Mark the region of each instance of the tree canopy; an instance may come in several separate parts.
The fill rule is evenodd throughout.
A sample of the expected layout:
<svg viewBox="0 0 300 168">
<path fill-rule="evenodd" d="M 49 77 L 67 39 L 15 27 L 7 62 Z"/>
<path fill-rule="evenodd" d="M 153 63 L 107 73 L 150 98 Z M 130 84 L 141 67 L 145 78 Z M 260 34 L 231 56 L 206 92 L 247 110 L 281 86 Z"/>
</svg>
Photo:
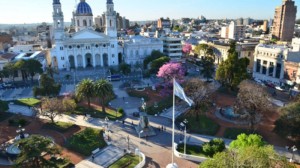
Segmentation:
<svg viewBox="0 0 300 168">
<path fill-rule="evenodd" d="M 158 73 L 160 67 L 161 67 L 166 63 L 170 61 L 170 58 L 166 56 L 162 56 L 164 57 L 161 57 L 152 61 L 150 65 L 150 73 L 157 74 L 157 71 Z"/>
<path fill-rule="evenodd" d="M 54 79 L 50 77 L 46 74 L 42 74 L 40 77 L 39 82 L 39 86 L 33 88 L 33 92 L 34 96 L 58 96 L 60 92 L 61 89 L 61 85 L 55 82 Z"/>
<path fill-rule="evenodd" d="M 203 162 L 198 166 L 201 168 L 219 168 L 230 167 L 261 168 L 293 168 L 294 166 L 288 163 L 287 159 L 285 157 L 281 156 L 275 152 L 274 148 L 270 145 L 266 145 L 262 140 L 261 136 L 253 134 L 250 135 L 242 134 L 237 137 L 237 140 L 232 141 L 230 144 L 230 148 L 224 152 L 220 152 L 214 155 L 213 158 L 207 160 Z"/>
<path fill-rule="evenodd" d="M 183 79 L 186 71 L 182 65 L 181 63 L 175 63 L 171 62 L 165 64 L 161 67 L 160 68 L 157 74 L 157 75 L 158 78 L 162 78 L 164 81 L 163 85 L 164 89 L 163 90 L 163 94 L 170 94 L 173 87 L 173 78 L 174 78 L 179 82 L 183 82 Z"/>
<path fill-rule="evenodd" d="M 232 42 L 228 51 L 228 58 L 220 64 L 217 70 L 216 75 L 216 80 L 220 81 L 222 85 L 230 88 L 231 89 L 236 89 L 240 82 L 248 78 L 249 76 L 247 72 L 247 67 L 249 63 L 250 62 L 248 58 L 238 58 L 238 54 L 235 50 L 235 46 L 236 46 L 234 42 Z"/>
<path fill-rule="evenodd" d="M 119 70 L 122 71 L 123 74 L 127 75 L 131 73 L 131 66 L 130 65 L 125 63 L 121 63 L 120 65 L 119 63 Z"/>
<path fill-rule="evenodd" d="M 3 112 L 5 112 L 9 109 L 8 102 L 0 100 L 0 113 Z"/>
<path fill-rule="evenodd" d="M 163 56 L 164 56 L 164 54 L 157 50 L 153 50 L 155 51 L 152 51 L 151 55 L 146 57 L 143 62 L 144 64 L 144 69 L 147 69 L 148 64 L 154 60 L 159 58 Z"/>
<path fill-rule="evenodd" d="M 250 124 L 251 130 L 252 128 L 253 130 L 256 119 L 260 118 L 264 113 L 265 112 L 269 111 L 272 107 L 271 103 L 269 100 L 269 95 L 262 86 L 259 85 L 252 81 L 248 80 L 245 80 L 240 83 L 239 87 L 239 91 L 237 96 L 237 100 L 235 104 L 235 111 L 240 114 L 247 115 L 247 118 Z"/>
<path fill-rule="evenodd" d="M 300 102 L 299 100 L 296 102 L 291 103 L 284 107 L 280 108 L 280 110 L 279 110 L 281 114 L 280 118 L 275 122 L 275 128 L 274 130 L 279 134 L 285 137 L 291 136 L 292 137 L 298 139 L 296 138 L 300 138 Z"/>
<path fill-rule="evenodd" d="M 102 106 L 102 112 L 106 113 L 105 112 L 105 107 L 108 102 L 109 101 L 115 97 L 112 84 L 107 81 L 108 80 L 101 79 L 99 80 L 97 80 L 94 85 L 94 95 L 98 97 L 99 97 L 100 102 Z"/>
<path fill-rule="evenodd" d="M 214 66 L 214 61 L 212 57 L 205 57 L 202 61 L 202 65 L 203 69 L 200 72 L 203 76 L 204 77 L 208 80 L 207 81 L 213 77 L 214 69 L 215 69 Z"/>
<path fill-rule="evenodd" d="M 18 141 L 18 144 L 20 148 L 21 152 L 15 161 L 15 166 L 18 167 L 33 167 L 37 168 L 50 167 L 54 167 L 54 168 L 58 167 L 55 162 L 54 162 L 47 158 L 57 155 L 61 153 L 59 148 L 54 144 L 51 139 L 38 135 L 32 135 L 27 138 Z"/>
<path fill-rule="evenodd" d="M 80 100 L 84 98 L 86 98 L 87 99 L 89 108 L 90 108 L 90 104 L 91 98 L 95 95 L 94 90 L 94 84 L 93 80 L 89 79 L 84 79 L 77 85 L 75 93 L 76 97 Z"/>
</svg>

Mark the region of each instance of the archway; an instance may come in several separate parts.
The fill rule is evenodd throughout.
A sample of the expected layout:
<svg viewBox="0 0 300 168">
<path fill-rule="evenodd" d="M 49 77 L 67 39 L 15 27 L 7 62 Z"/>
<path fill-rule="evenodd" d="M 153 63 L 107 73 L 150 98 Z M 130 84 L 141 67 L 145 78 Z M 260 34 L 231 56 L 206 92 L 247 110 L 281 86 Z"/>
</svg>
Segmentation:
<svg viewBox="0 0 300 168">
<path fill-rule="evenodd" d="M 69 64 L 71 69 L 75 69 L 75 59 L 73 55 L 70 55 L 69 58 Z"/>
<path fill-rule="evenodd" d="M 79 67 L 83 67 L 83 59 L 81 55 L 78 55 L 77 58 L 77 66 Z"/>
<path fill-rule="evenodd" d="M 101 56 L 98 54 L 95 55 L 95 60 L 96 66 L 101 66 Z"/>
<path fill-rule="evenodd" d="M 89 53 L 88 52 L 85 56 L 86 63 L 86 67 L 93 67 L 93 62 L 92 55 Z"/>
<path fill-rule="evenodd" d="M 119 64 L 123 63 L 123 57 L 122 53 L 118 53 L 118 60 Z"/>
<path fill-rule="evenodd" d="M 108 55 L 109 54 L 105 53 L 103 55 L 103 66 L 105 67 L 109 66 L 108 61 Z"/>
</svg>

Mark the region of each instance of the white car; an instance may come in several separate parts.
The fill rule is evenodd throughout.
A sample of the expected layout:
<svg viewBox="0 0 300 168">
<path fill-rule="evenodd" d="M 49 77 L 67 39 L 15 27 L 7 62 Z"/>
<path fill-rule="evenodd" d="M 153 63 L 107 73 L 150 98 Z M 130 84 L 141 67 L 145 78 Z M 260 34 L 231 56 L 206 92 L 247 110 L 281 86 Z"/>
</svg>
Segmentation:
<svg viewBox="0 0 300 168">
<path fill-rule="evenodd" d="M 283 88 L 279 86 L 275 86 L 275 89 L 280 91 L 284 91 L 284 89 Z"/>
</svg>

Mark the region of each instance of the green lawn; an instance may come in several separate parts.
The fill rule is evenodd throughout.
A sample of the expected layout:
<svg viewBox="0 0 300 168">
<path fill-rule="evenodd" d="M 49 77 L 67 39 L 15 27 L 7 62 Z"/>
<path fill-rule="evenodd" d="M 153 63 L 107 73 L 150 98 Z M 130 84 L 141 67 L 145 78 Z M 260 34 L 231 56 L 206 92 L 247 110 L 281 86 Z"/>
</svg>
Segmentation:
<svg viewBox="0 0 300 168">
<path fill-rule="evenodd" d="M 214 136 L 217 132 L 218 131 L 220 126 L 204 115 L 200 115 L 199 118 L 199 120 L 196 120 L 196 117 L 188 114 L 184 115 L 183 115 L 177 118 L 176 122 L 180 123 L 181 122 L 185 119 L 187 119 L 188 120 L 187 129 L 189 132 L 194 133 L 210 135 Z"/>
<path fill-rule="evenodd" d="M 103 118 L 107 117 L 111 120 L 117 120 L 122 118 L 123 116 L 123 114 L 111 109 L 107 108 L 105 109 L 106 111 L 106 113 L 104 113 L 102 112 L 102 108 L 90 109 L 86 108 L 88 107 L 78 106 L 73 112 L 69 112 L 69 114 L 73 114 L 82 115 L 89 114 L 94 118 Z"/>
<path fill-rule="evenodd" d="M 107 145 L 103 137 L 103 131 L 101 130 L 89 128 L 86 128 L 85 130 L 75 134 L 67 140 L 66 147 L 79 153 L 83 155 L 88 156 L 92 154 L 91 152 L 96 149 L 105 147 Z"/>
<path fill-rule="evenodd" d="M 172 107 L 173 103 L 172 95 L 171 97 L 169 97 L 171 96 L 167 97 L 163 99 L 157 103 L 157 107 L 154 107 L 154 105 L 150 106 L 146 108 L 147 114 L 152 115 L 154 115 L 158 113 L 158 112 L 162 112 L 164 109 L 168 109 L 168 108 Z"/>
<path fill-rule="evenodd" d="M 63 132 L 61 133 L 65 132 L 72 127 L 76 125 L 75 124 L 62 122 L 57 122 L 53 123 L 49 122 L 49 123 L 44 124 L 42 128 L 45 129 L 49 129 L 54 130 L 59 132 Z"/>
<path fill-rule="evenodd" d="M 225 138 L 232 139 L 236 139 L 239 134 L 243 133 L 247 134 L 251 134 L 254 132 L 249 129 L 235 128 L 227 128 L 224 133 L 223 137 Z"/>
<path fill-rule="evenodd" d="M 135 155 L 131 155 L 127 154 L 125 155 L 121 158 L 111 165 L 110 164 L 109 168 L 134 168 L 139 162 L 139 157 Z"/>
<path fill-rule="evenodd" d="M 22 98 L 24 99 L 19 99 L 14 101 L 15 104 L 23 105 L 32 107 L 38 105 L 41 101 L 39 99 L 31 98 Z"/>
<path fill-rule="evenodd" d="M 202 146 L 192 145 L 188 145 L 187 143 L 186 148 L 186 154 L 191 155 L 199 156 L 204 157 L 208 157 L 205 154 L 202 150 Z M 184 144 L 179 144 L 177 147 L 177 151 L 181 152 L 179 153 L 184 153 Z"/>
</svg>

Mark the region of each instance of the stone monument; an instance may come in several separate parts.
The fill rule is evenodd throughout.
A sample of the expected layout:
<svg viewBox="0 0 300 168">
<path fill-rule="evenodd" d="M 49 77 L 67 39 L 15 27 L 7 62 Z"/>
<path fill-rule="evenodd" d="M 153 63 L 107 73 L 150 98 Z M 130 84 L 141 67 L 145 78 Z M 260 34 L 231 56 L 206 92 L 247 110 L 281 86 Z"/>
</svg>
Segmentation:
<svg viewBox="0 0 300 168">
<path fill-rule="evenodd" d="M 150 124 L 147 114 L 143 112 L 141 112 L 140 115 L 139 123 L 135 128 L 139 136 L 140 137 L 144 137 L 155 136 L 156 134 L 154 130 L 150 125 Z"/>
</svg>

